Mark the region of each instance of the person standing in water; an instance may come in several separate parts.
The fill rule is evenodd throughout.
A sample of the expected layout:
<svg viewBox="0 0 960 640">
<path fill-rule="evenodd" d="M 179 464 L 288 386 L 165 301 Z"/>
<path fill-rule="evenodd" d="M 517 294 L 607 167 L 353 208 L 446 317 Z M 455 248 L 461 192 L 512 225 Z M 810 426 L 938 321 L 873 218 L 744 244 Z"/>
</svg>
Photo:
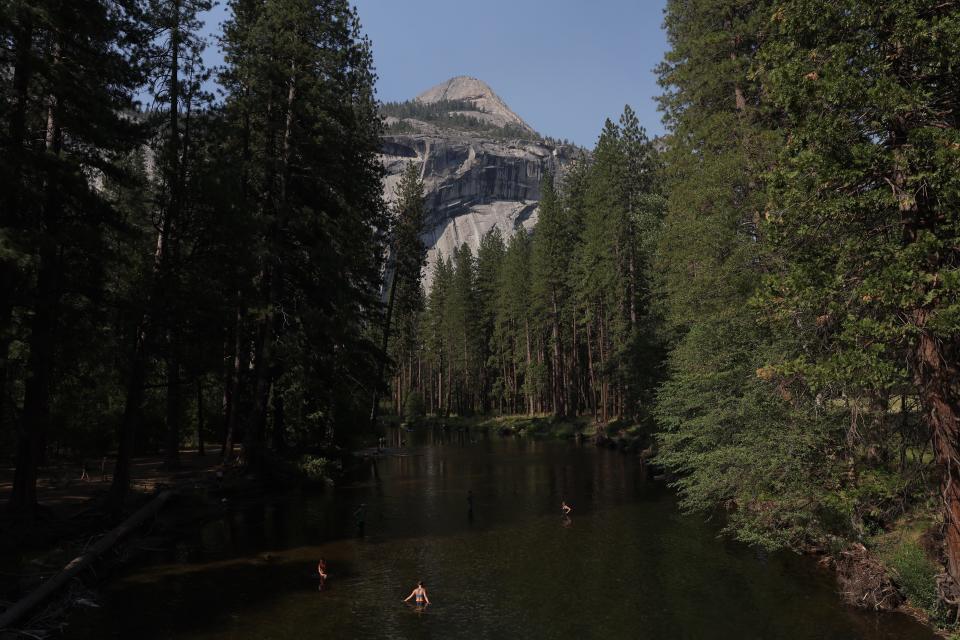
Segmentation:
<svg viewBox="0 0 960 640">
<path fill-rule="evenodd" d="M 422 581 L 418 581 L 417 585 L 410 594 L 402 602 L 407 602 L 414 598 L 415 605 L 419 608 L 421 608 L 431 604 L 427 594 L 426 590 Z"/>
<path fill-rule="evenodd" d="M 365 531 L 365 521 L 366 507 L 365 503 L 361 503 L 359 507 L 354 513 L 355 520 L 357 531 L 358 536 L 363 536 Z"/>
<path fill-rule="evenodd" d="M 569 516 L 570 513 L 572 513 L 572 509 L 563 499 L 561 502 L 561 507 L 562 515 L 565 516 Z"/>
<path fill-rule="evenodd" d="M 328 576 L 327 571 L 327 565 L 325 559 L 321 558 L 318 564 L 317 571 L 320 579 L 319 590 L 322 590 L 325 584 L 325 582 Z"/>
</svg>

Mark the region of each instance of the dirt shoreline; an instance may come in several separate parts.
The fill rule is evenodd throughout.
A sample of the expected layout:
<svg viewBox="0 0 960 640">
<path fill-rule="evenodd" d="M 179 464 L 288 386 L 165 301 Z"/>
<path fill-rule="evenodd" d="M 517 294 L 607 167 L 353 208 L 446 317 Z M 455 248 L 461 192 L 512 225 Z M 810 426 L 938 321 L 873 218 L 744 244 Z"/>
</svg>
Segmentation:
<svg viewBox="0 0 960 640">
<path fill-rule="evenodd" d="M 98 508 L 110 487 L 110 476 L 87 464 L 87 477 L 81 480 L 83 463 L 63 463 L 45 468 L 38 480 L 38 512 L 30 519 L 8 515 L 0 509 L 0 609 L 4 609 L 62 570 L 67 563 L 81 554 L 128 515 L 134 512 L 164 489 L 174 490 L 176 496 L 163 510 L 175 514 L 171 522 L 177 526 L 193 521 L 200 521 L 219 515 L 220 495 L 251 491 L 253 485 L 237 473 L 223 467 L 219 448 L 212 448 L 202 457 L 195 449 L 182 452 L 180 466 L 174 470 L 165 468 L 162 456 L 136 457 L 132 464 L 132 484 L 125 514 L 119 518 L 109 518 Z M 164 543 L 169 535 L 149 524 L 115 545 L 113 553 L 97 561 L 95 570 L 85 572 L 84 578 L 52 597 L 25 617 L 18 628 L 36 637 L 43 637 L 60 626 L 74 606 L 93 606 L 92 586 L 100 584 L 119 568 L 128 564 L 149 547 Z M 0 501 L 6 502 L 12 487 L 12 469 L 4 468 L 0 470 Z M 0 638 L 26 637 L 19 631 L 0 632 Z"/>
</svg>

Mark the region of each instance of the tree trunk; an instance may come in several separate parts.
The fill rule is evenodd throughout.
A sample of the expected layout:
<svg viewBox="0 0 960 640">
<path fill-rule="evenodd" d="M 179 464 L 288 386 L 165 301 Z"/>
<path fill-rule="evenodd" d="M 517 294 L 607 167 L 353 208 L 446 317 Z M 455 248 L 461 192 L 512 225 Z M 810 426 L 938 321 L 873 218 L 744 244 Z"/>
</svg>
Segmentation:
<svg viewBox="0 0 960 640">
<path fill-rule="evenodd" d="M 24 394 L 24 407 L 17 448 L 16 467 L 9 507 L 14 512 L 33 513 L 36 507 L 36 492 L 37 472 L 44 456 L 45 439 L 49 421 L 49 400 L 62 268 L 56 236 L 60 217 L 59 188 L 48 178 L 45 185 L 46 195 L 43 215 L 44 235 L 40 240 L 38 274 L 33 318 L 31 322 L 30 350 Z M 61 147 L 61 132 L 59 122 L 59 98 L 52 94 L 48 99 L 47 124 L 45 139 L 46 154 L 59 157 Z M 59 62 L 59 48 L 54 45 L 53 65 Z"/>
<path fill-rule="evenodd" d="M 555 290 L 552 294 L 553 318 L 553 348 L 554 370 L 554 414 L 559 417 L 566 416 L 567 410 L 563 399 L 564 377 L 564 372 L 562 352 L 560 324 L 560 315 Z"/>
<path fill-rule="evenodd" d="M 197 419 L 197 430 L 198 452 L 198 456 L 205 456 L 204 431 L 203 393 L 202 381 L 200 376 L 198 375 L 196 383 L 197 399 L 196 409 Z"/>
<path fill-rule="evenodd" d="M 122 509 L 130 484 L 130 464 L 134 449 L 136 428 L 139 422 L 143 402 L 146 371 L 146 352 L 147 320 L 144 314 L 135 330 L 130 369 L 128 373 L 124 414 L 121 420 L 118 438 L 118 451 L 111 486 L 107 500 L 107 508 L 116 513 Z"/>
<path fill-rule="evenodd" d="M 587 326 L 587 352 L 588 358 L 589 388 L 589 406 L 595 420 L 599 418 L 597 400 L 597 391 L 593 351 L 593 326 L 591 321 Z"/>
<path fill-rule="evenodd" d="M 0 614 L 0 629 L 7 629 L 26 614 L 35 609 L 58 590 L 68 585 L 99 558 L 107 553 L 120 539 L 133 531 L 149 518 L 157 513 L 175 492 L 165 490 L 120 525 L 103 536 L 81 555 L 72 560 L 57 574 L 46 581 L 21 600 L 10 606 Z M 24 633 L 20 635 L 35 636 Z"/>
<path fill-rule="evenodd" d="M 180 464 L 179 452 L 181 435 L 180 427 L 182 411 L 181 397 L 180 364 L 177 352 L 178 346 L 172 329 L 168 335 L 168 345 L 169 351 L 166 364 L 166 387 L 167 391 L 166 416 L 166 439 L 165 466 L 169 469 L 179 468 Z"/>
<path fill-rule="evenodd" d="M 379 386 L 383 381 L 387 365 L 390 328 L 400 274 L 399 269 L 399 262 L 395 257 L 394 262 L 394 272 L 391 280 L 381 342 L 381 359 L 378 365 L 378 374 L 372 395 L 369 423 L 371 428 L 375 428 L 377 416 L 379 409 Z"/>
<path fill-rule="evenodd" d="M 286 430 L 283 395 L 278 390 L 275 382 L 272 387 L 273 424 L 272 435 L 272 446 L 274 451 L 281 452 L 286 448 L 285 428 Z"/>
<path fill-rule="evenodd" d="M 23 206 L 21 199 L 22 178 L 21 174 L 24 156 L 25 123 L 29 88 L 33 70 L 32 52 L 33 34 L 31 15 L 30 11 L 21 11 L 17 17 L 19 28 L 14 29 L 13 37 L 14 59 L 12 85 L 15 98 L 9 119 L 8 138 L 6 146 L 11 171 L 5 189 L 6 193 L 0 203 L 0 230 L 15 225 L 13 214 Z M 11 326 L 18 275 L 18 270 L 12 260 L 0 259 L 0 428 L 2 428 L 6 414 L 8 358 L 12 339 Z"/>
<path fill-rule="evenodd" d="M 233 457 L 237 426 L 240 412 L 241 389 L 240 378 L 245 362 L 244 353 L 245 353 L 243 335 L 243 309 L 240 302 L 241 296 L 238 290 L 233 341 L 233 357 L 229 369 L 229 378 L 227 386 L 229 393 L 225 392 L 226 400 L 229 404 L 226 410 L 225 437 L 221 453 L 222 463 L 228 463 Z"/>
<path fill-rule="evenodd" d="M 941 470 L 941 492 L 944 514 L 944 540 L 948 571 L 955 584 L 960 588 L 960 398 L 957 393 L 957 381 L 960 377 L 960 371 L 942 343 L 924 329 L 929 317 L 928 311 L 918 310 L 914 316 L 914 323 L 921 328 L 921 335 L 914 353 L 913 364 L 915 383 L 919 389 L 921 406 L 931 432 L 937 462 Z"/>
<path fill-rule="evenodd" d="M 269 312 L 259 321 L 254 362 L 254 401 L 243 443 L 243 465 L 256 473 L 263 471 L 265 459 L 265 435 L 270 389 L 272 382 L 271 377 L 272 345 L 274 336 L 272 334 L 274 301 L 270 294 Z"/>
<path fill-rule="evenodd" d="M 932 314 L 928 308 L 913 309 L 911 319 L 919 334 L 911 359 L 912 370 L 925 420 L 931 433 L 937 463 L 940 468 L 944 523 L 944 541 L 948 572 L 953 580 L 955 590 L 960 591 L 960 392 L 957 385 L 960 375 L 957 362 L 960 355 L 960 341 L 954 336 L 944 338 L 933 334 L 929 326 Z M 915 192 L 909 185 L 909 162 L 903 149 L 908 143 L 909 123 L 899 120 L 891 132 L 894 162 L 892 183 L 902 222 L 902 244 L 906 246 L 916 242 L 920 231 L 936 229 L 937 218 L 925 191 Z M 934 253 L 927 256 L 925 267 L 935 273 L 950 264 L 951 256 Z M 929 288 L 936 285 L 920 284 L 929 295 Z"/>
<path fill-rule="evenodd" d="M 525 317 L 524 325 L 525 323 L 526 353 L 526 370 L 524 378 L 527 387 L 528 409 L 528 415 L 534 415 L 534 400 L 531 382 L 529 378 L 531 373 L 532 359 L 529 322 Z"/>
<path fill-rule="evenodd" d="M 608 398 L 609 390 L 607 373 L 605 369 L 606 360 L 605 356 L 606 348 L 605 322 L 603 306 L 601 301 L 600 308 L 599 340 L 598 345 L 599 364 L 602 374 L 600 384 L 600 418 L 602 423 L 606 424 L 608 417 Z"/>
<path fill-rule="evenodd" d="M 266 239 L 270 249 L 266 257 L 261 279 L 268 310 L 259 322 L 255 362 L 254 403 L 248 430 L 244 437 L 243 456 L 245 466 L 258 473 L 264 471 L 267 415 L 269 408 L 270 390 L 276 375 L 273 349 L 278 333 L 278 319 L 277 314 L 282 298 L 283 276 L 281 268 L 280 243 L 288 212 L 286 197 L 293 137 L 294 105 L 297 95 L 296 66 L 291 62 L 290 75 L 287 79 L 287 95 L 284 113 L 284 125 L 279 163 L 280 174 L 278 200 L 271 225 Z M 271 199 L 268 194 L 264 207 L 268 206 Z"/>
<path fill-rule="evenodd" d="M 53 346 L 59 296 L 58 292 L 59 268 L 53 239 L 45 238 L 42 243 L 40 271 L 37 283 L 37 301 L 31 327 L 30 351 L 21 429 L 19 433 L 13 489 L 9 505 L 13 512 L 32 513 L 36 506 L 36 492 L 37 472 L 43 456 L 44 441 L 49 421 L 49 397 L 52 372 Z"/>
</svg>

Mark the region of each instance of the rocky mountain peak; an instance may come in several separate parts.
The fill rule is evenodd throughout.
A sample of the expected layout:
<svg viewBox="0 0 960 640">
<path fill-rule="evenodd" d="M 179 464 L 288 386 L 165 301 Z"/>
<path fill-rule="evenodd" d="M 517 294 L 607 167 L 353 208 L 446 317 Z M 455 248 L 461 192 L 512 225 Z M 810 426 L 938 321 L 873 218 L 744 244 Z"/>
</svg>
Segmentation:
<svg viewBox="0 0 960 640">
<path fill-rule="evenodd" d="M 456 76 L 416 96 L 415 101 L 428 104 L 445 101 L 457 101 L 470 103 L 477 107 L 475 111 L 462 111 L 458 113 L 476 118 L 497 126 L 516 125 L 532 133 L 535 131 L 497 95 L 488 84 L 479 79 L 468 76 Z"/>
<path fill-rule="evenodd" d="M 581 149 L 540 136 L 482 80 L 459 75 L 425 91 L 412 100 L 381 105 L 386 127 L 382 147 L 381 159 L 386 173 L 383 184 L 385 201 L 392 202 L 402 171 L 411 161 L 420 168 L 425 190 L 425 225 L 421 237 L 427 249 L 428 265 L 423 274 L 423 283 L 428 289 L 437 258 L 450 257 L 455 249 L 465 244 L 476 251 L 484 235 L 497 228 L 505 239 L 519 232 L 529 232 L 536 223 L 539 211 L 540 181 L 546 170 L 558 177 L 570 164 L 585 156 Z"/>
</svg>

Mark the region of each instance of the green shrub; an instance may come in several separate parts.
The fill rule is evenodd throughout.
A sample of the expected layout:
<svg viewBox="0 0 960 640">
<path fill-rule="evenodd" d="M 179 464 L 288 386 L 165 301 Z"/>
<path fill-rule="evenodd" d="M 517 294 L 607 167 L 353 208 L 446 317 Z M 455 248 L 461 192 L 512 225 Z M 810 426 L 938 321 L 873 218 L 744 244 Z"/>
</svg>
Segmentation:
<svg viewBox="0 0 960 640">
<path fill-rule="evenodd" d="M 310 455 L 302 455 L 298 460 L 296 465 L 298 473 L 304 478 L 311 482 L 326 482 L 334 469 L 334 464 L 328 459 L 323 457 Z"/>
<path fill-rule="evenodd" d="M 936 576 L 938 571 L 936 566 L 927 556 L 923 549 L 913 542 L 904 542 L 895 549 L 891 557 L 890 562 L 898 583 L 904 594 L 914 605 L 922 608 L 934 616 L 938 603 Z"/>
<path fill-rule="evenodd" d="M 557 438 L 568 438 L 573 437 L 575 430 L 575 425 L 569 422 L 560 422 L 554 426 L 552 435 Z"/>
</svg>

